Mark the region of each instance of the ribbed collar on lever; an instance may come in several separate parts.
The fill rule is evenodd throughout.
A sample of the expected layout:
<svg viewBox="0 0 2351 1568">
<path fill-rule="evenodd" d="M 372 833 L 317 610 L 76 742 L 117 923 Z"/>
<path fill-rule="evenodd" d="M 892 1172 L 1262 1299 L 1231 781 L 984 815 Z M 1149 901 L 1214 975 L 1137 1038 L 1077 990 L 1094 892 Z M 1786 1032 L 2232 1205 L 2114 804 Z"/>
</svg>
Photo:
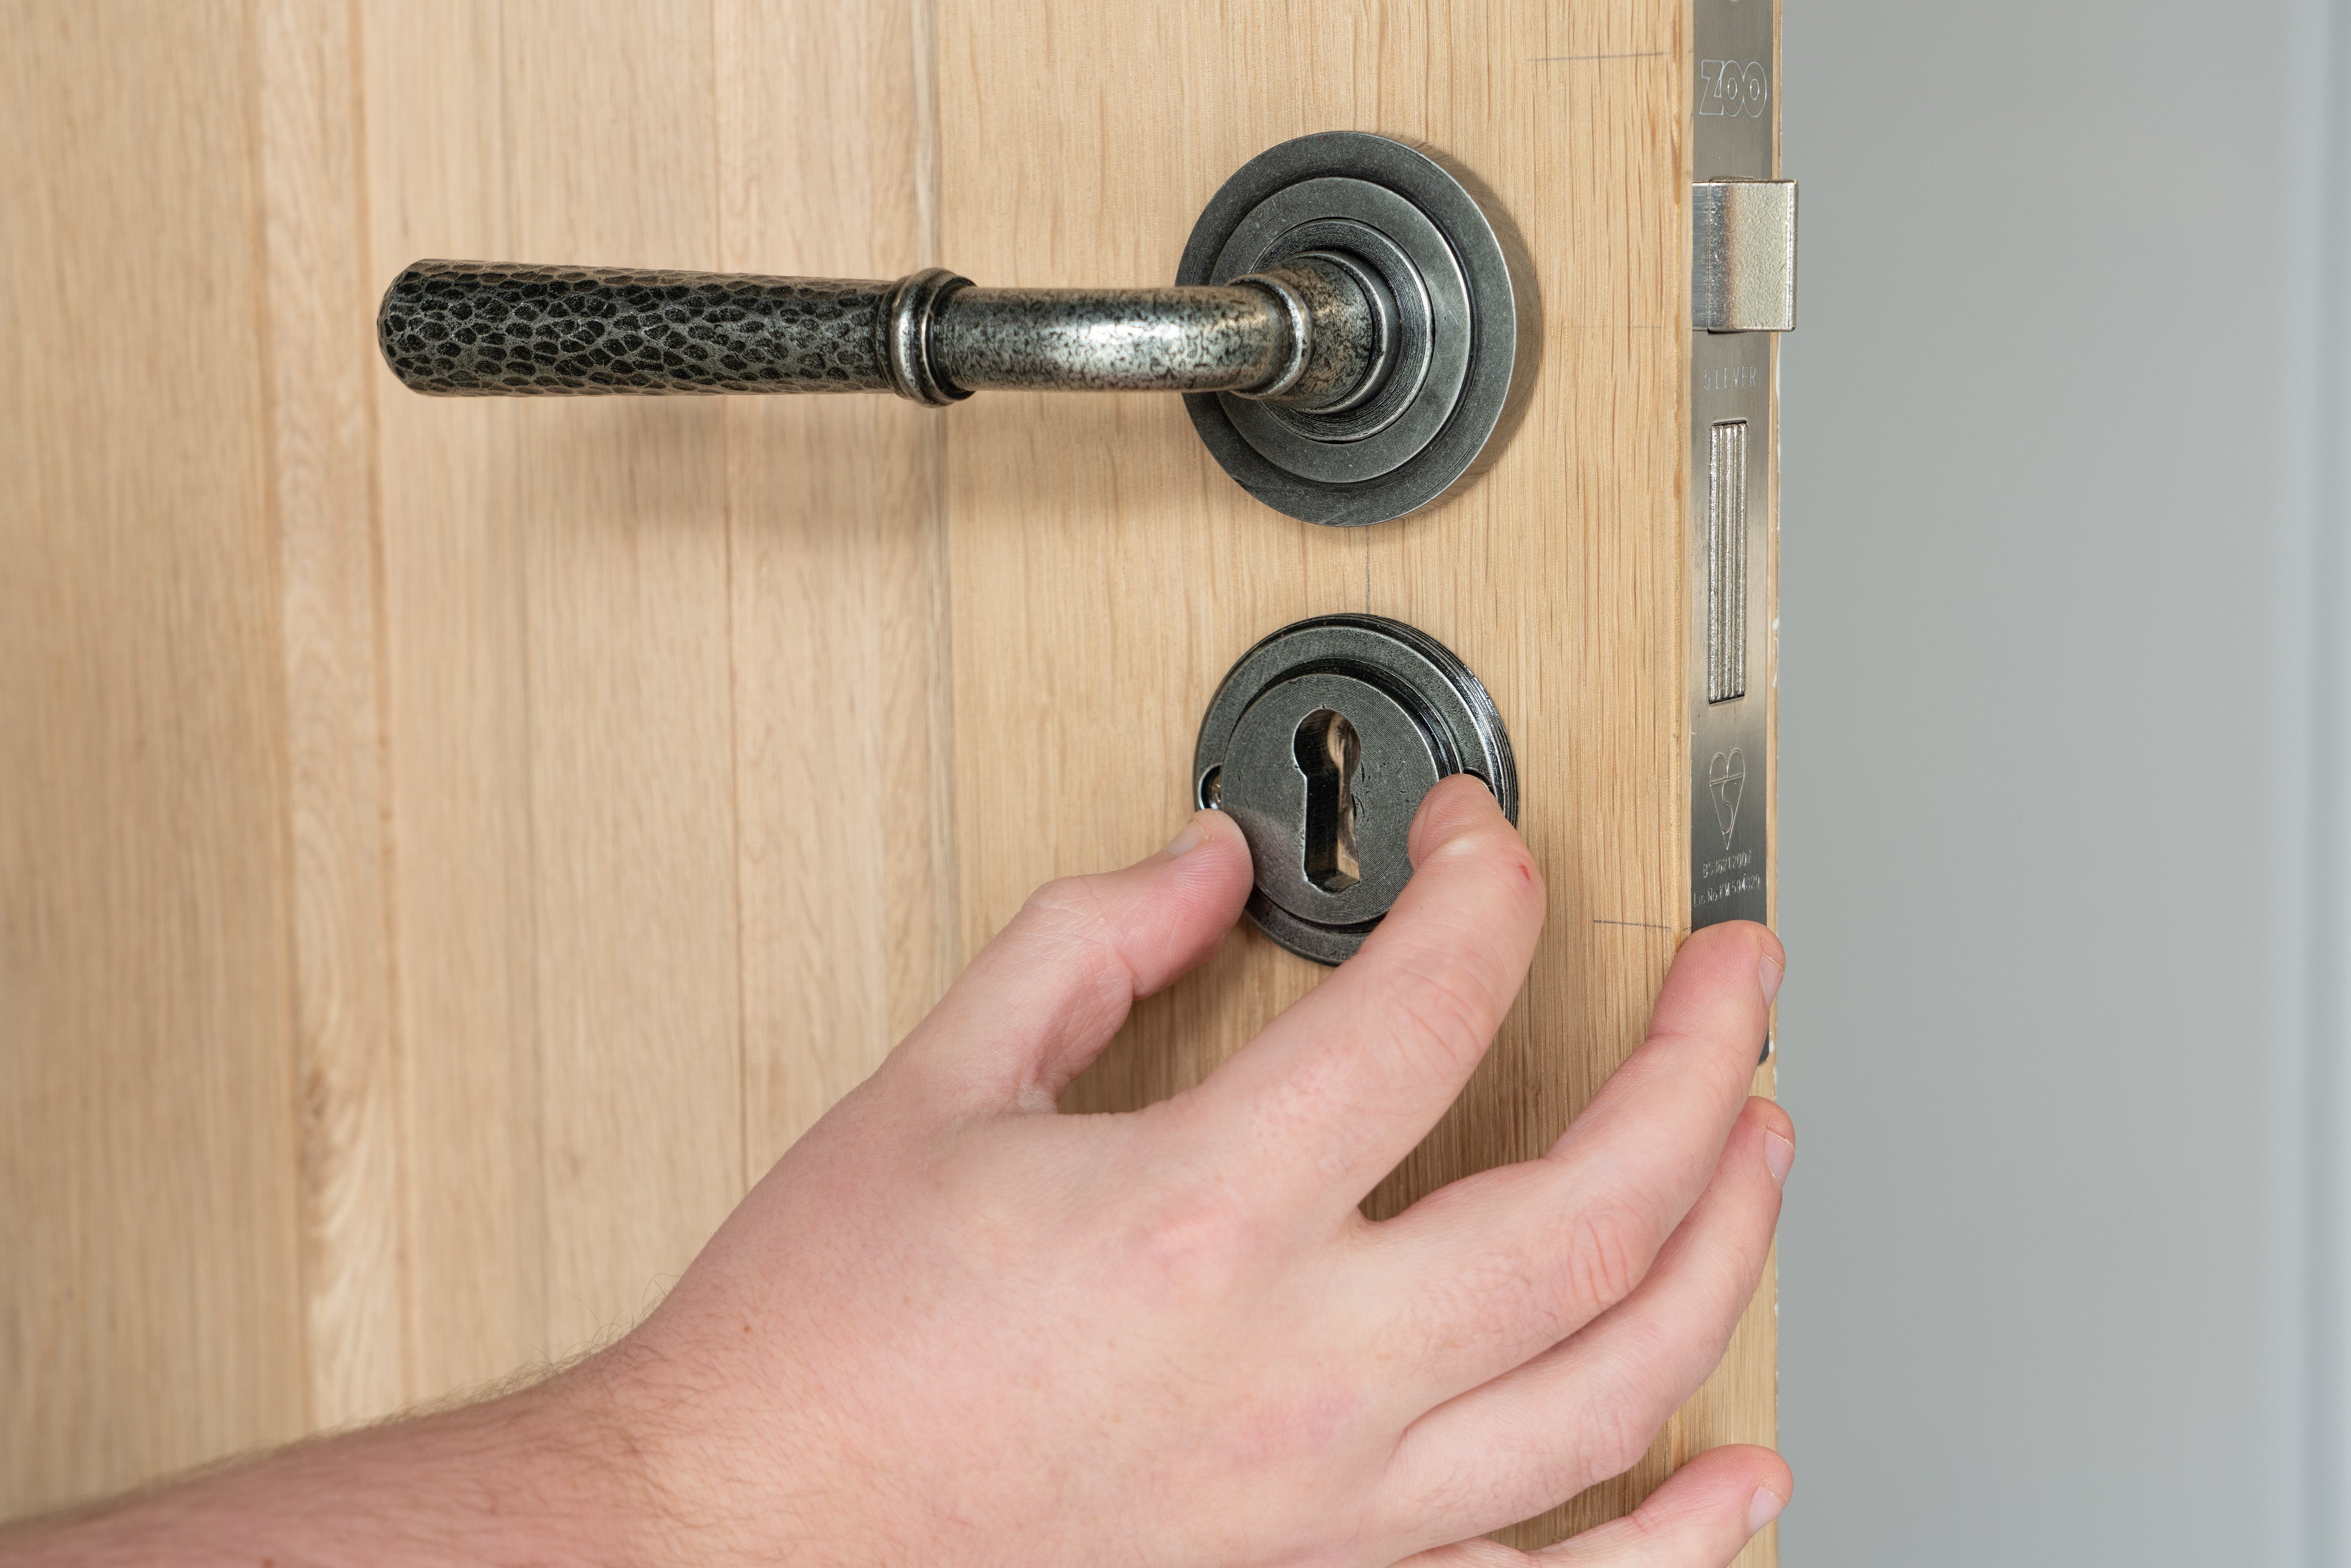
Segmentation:
<svg viewBox="0 0 2351 1568">
<path fill-rule="evenodd" d="M 935 371 L 932 352 L 933 326 L 938 308 L 950 295 L 971 286 L 970 280 L 944 268 L 931 268 L 904 277 L 892 285 L 877 315 L 875 325 L 878 356 L 889 371 L 893 390 L 901 396 L 929 406 L 943 407 L 970 396 L 969 391 L 954 385 Z"/>
</svg>

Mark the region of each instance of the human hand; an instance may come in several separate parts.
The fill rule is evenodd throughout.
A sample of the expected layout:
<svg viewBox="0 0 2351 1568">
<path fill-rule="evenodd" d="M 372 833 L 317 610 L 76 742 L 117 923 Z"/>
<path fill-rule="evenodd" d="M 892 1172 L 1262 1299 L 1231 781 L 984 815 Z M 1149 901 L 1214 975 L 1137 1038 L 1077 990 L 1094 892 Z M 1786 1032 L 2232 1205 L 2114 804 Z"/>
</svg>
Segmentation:
<svg viewBox="0 0 2351 1568">
<path fill-rule="evenodd" d="M 1205 812 L 1165 852 L 1123 872 L 1051 883 L 978 956 L 925 1023 L 768 1173 L 650 1319 L 615 1345 L 521 1394 L 293 1447 L 254 1463 L 6 1532 L 0 1557 L 14 1564 L 496 1563 L 1353 1565 L 1428 1568 L 1719 1568 L 1791 1494 L 1787 1468 L 1766 1448 L 1727 1447 L 1695 1458 L 1632 1515 L 1531 1558 L 1478 1538 L 1629 1468 L 1717 1361 L 1764 1264 L 1793 1146 L 1784 1113 L 1746 1093 L 1782 956 L 1760 926 L 1718 925 L 1685 943 L 1656 1007 L 1650 1036 L 1545 1157 L 1465 1178 L 1379 1224 L 1357 1207 L 1455 1099 L 1520 987 L 1542 918 L 1543 889 L 1524 848 L 1481 786 L 1464 779 L 1432 791 L 1412 831 L 1416 876 L 1364 948 L 1195 1090 L 1131 1115 L 1060 1116 L 1053 1101 L 1114 1034 L 1132 1004 L 1209 956 L 1238 915 L 1251 872 L 1236 827 Z"/>
<path fill-rule="evenodd" d="M 1793 1146 L 1785 1113 L 1746 1093 L 1783 962 L 1777 941 L 1751 924 L 1698 932 L 1677 956 L 1645 1043 L 1545 1157 L 1462 1179 L 1387 1222 L 1367 1222 L 1357 1206 L 1443 1113 L 1476 1066 L 1522 983 L 1544 913 L 1532 861 L 1482 787 L 1460 779 L 1431 792 L 1411 834 L 1416 876 L 1364 949 L 1195 1090 L 1129 1115 L 1057 1115 L 1055 1098 L 1110 1040 L 1132 1006 L 1210 956 L 1236 919 L 1251 881 L 1247 849 L 1228 819 L 1202 812 L 1166 851 L 1124 871 L 1049 884 L 987 948 L 874 1077 L 835 1107 L 760 1181 L 648 1322 L 575 1375 L 625 1432 L 658 1498 L 659 1551 L 706 1563 L 1165 1563 L 1497 1564 L 1527 1559 L 1479 1538 L 1629 1468 L 1716 1363 L 1764 1264 Z M 1728 1448 L 1685 1465 L 1636 1514 L 1541 1555 L 1545 1562 L 1684 1568 L 1727 1563 L 1792 1492 L 1787 1468 L 1766 1448 Z"/>
</svg>

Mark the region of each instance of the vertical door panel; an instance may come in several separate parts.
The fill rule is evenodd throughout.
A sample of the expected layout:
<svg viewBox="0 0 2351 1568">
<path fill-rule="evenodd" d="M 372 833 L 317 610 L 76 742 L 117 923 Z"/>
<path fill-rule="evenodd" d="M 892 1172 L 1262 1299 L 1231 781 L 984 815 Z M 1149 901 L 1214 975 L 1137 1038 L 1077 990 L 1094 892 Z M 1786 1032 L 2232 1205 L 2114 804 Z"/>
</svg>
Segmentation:
<svg viewBox="0 0 2351 1568">
<path fill-rule="evenodd" d="M 30 7 L 11 20 L 0 59 L 0 352 L 8 366 L 0 423 L 0 1515 L 296 1435 L 307 1426 L 287 874 L 288 792 L 267 382 L 255 342 L 266 311 L 247 20 L 229 5 L 72 5 Z"/>
<path fill-rule="evenodd" d="M 937 504 L 943 420 L 895 397 L 726 399 L 743 989 L 747 1175 L 754 1179 L 918 1020 L 953 974 L 944 553 Z M 893 277 L 936 260 L 926 13 L 916 5 L 832 5 L 770 0 L 719 0 L 722 267 L 734 271 Z"/>
<path fill-rule="evenodd" d="M 250 13 L 265 277 L 264 351 L 279 586 L 288 800 L 287 804 L 303 1296 L 309 1424 L 332 1427 L 375 1416 L 402 1402 L 409 1298 L 397 1285 L 406 1255 L 402 1084 L 394 1035 L 378 534 L 373 526 L 375 357 L 350 322 L 369 311 L 375 292 L 365 252 L 367 196 L 360 180 L 362 122 L 353 10 L 288 0 L 259 0 Z"/>
<path fill-rule="evenodd" d="M 739 1196 L 742 1181 L 725 403 L 705 398 L 531 399 L 517 407 L 512 456 L 525 586 L 535 978 L 537 999 L 548 1343 L 558 1352 L 598 1340 L 649 1306 Z M 719 244 L 716 71 L 710 5 L 511 0 L 504 6 L 508 241 L 516 255 L 674 267 L 709 265 Z"/>
<path fill-rule="evenodd" d="M 407 1260 L 398 1281 L 411 1313 L 403 1391 L 410 1399 L 485 1383 L 545 1354 L 545 1186 L 541 1163 L 537 980 L 533 969 L 533 892 L 525 559 L 515 507 L 517 406 L 494 400 L 423 400 L 408 395 L 379 370 L 373 373 L 392 893 L 394 1030 L 383 1048 L 398 1051 L 405 1104 Z M 368 193 L 365 276 L 372 291 L 419 255 L 509 256 L 503 29 L 498 10 L 459 0 L 361 5 L 357 62 L 367 130 L 363 163 L 352 172 Z"/>
<path fill-rule="evenodd" d="M 953 264 L 991 282 L 1165 281 L 1201 207 L 1226 176 L 1267 145 L 1312 131 L 1363 128 L 1427 145 L 1486 183 L 1520 230 L 1533 261 L 1544 328 L 1535 396 L 1513 444 L 1479 485 L 1427 514 L 1356 532 L 1299 524 L 1247 500 L 1210 461 L 1173 399 L 989 396 L 958 412 L 947 437 L 963 941 L 984 940 L 1040 879 L 1132 859 L 1157 846 L 1186 811 L 1193 733 L 1218 679 L 1254 640 L 1306 614 L 1366 610 L 1414 622 L 1459 652 L 1494 692 L 1520 760 L 1525 831 L 1550 879 L 1551 917 L 1527 992 L 1461 1103 L 1371 1204 L 1388 1214 L 1457 1175 L 1541 1152 L 1642 1035 L 1650 1001 L 1687 923 L 1682 595 L 1687 307 L 1684 16 L 1664 6 L 1173 5 L 1144 11 L 1037 0 L 1012 9 L 942 0 L 940 31 L 944 234 Z M 1319 974 L 1251 933 L 1204 972 L 1147 1004 L 1072 1095 L 1092 1109 L 1133 1105 L 1196 1082 Z M 1720 1374 L 1632 1475 L 1520 1531 L 1537 1541 L 1619 1512 L 1690 1451 L 1771 1435 L 1768 1291 Z"/>
<path fill-rule="evenodd" d="M 1459 1107 L 1372 1201 L 1385 1215 L 1456 1175 L 1541 1150 L 1634 1042 L 1687 915 L 1685 685 L 1688 21 L 1680 5 L 1211 4 L 545 0 L 255 1 L 217 12 L 33 6 L 8 21 L 7 344 L 17 355 L 0 673 L 0 1066 L 9 1088 L 0 1181 L 23 1262 L 0 1286 L 0 1352 L 17 1376 L 0 1507 L 28 1508 L 498 1377 L 624 1327 L 656 1298 L 747 1182 L 871 1066 L 1040 881 L 1147 853 L 1182 821 L 1195 727 L 1217 681 L 1258 636 L 1306 614 L 1369 609 L 1426 628 L 1470 662 L 1507 716 L 1553 906 L 1530 989 Z M 1353 532 L 1278 517 L 1223 477 L 1174 399 L 988 394 L 940 414 L 883 399 L 422 399 L 374 363 L 372 299 L 405 262 L 430 256 L 887 277 L 935 262 L 998 284 L 1165 282 L 1198 209 L 1229 172 L 1285 137 L 1342 127 L 1423 141 L 1490 187 L 1527 243 L 1544 324 L 1533 401 L 1493 472 L 1429 515 Z M 1144 1007 L 1071 1103 L 1134 1106 L 1195 1082 L 1320 974 L 1247 934 L 1205 972 Z M 1521 1531 L 1532 1541 L 1618 1511 L 1689 1451 L 1771 1432 L 1769 1291 L 1718 1375 L 1634 1475 Z"/>
<path fill-rule="evenodd" d="M 427 400 L 382 387 L 389 622 L 413 1138 L 415 1356 L 411 1395 L 434 1396 L 610 1336 L 651 1306 L 752 1176 L 883 1052 L 942 984 L 946 824 L 934 746 L 936 425 L 924 412 L 872 400 Z M 778 272 L 900 270 L 925 244 L 917 11 L 719 1 L 689 6 L 370 8 L 376 283 L 417 256 L 441 255 Z"/>
</svg>

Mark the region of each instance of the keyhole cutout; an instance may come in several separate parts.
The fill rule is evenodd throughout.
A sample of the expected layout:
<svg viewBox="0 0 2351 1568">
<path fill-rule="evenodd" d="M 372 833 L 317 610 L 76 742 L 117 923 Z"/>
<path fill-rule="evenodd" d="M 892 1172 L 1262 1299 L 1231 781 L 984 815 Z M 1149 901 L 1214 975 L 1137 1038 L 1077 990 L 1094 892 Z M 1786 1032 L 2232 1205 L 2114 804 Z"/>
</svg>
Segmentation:
<svg viewBox="0 0 2351 1568">
<path fill-rule="evenodd" d="M 1357 853 L 1353 783 L 1362 747 L 1356 729 L 1342 713 L 1320 708 L 1302 720 L 1295 734 L 1294 755 L 1307 785 L 1306 815 L 1302 868 L 1308 880 L 1325 893 L 1342 893 L 1361 882 L 1361 867 Z"/>
</svg>

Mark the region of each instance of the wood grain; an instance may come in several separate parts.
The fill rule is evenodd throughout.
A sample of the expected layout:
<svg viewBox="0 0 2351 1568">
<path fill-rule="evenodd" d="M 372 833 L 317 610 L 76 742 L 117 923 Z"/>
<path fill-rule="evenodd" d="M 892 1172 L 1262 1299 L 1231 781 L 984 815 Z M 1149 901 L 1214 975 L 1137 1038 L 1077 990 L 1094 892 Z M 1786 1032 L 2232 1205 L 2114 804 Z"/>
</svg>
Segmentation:
<svg viewBox="0 0 2351 1568">
<path fill-rule="evenodd" d="M 953 974 L 953 890 L 944 548 L 938 503 L 945 418 L 893 397 L 735 399 L 725 403 L 742 909 L 746 1177 L 754 1179 L 920 1019 Z M 719 0 L 721 266 L 732 271 L 893 277 L 936 262 L 925 3 L 841 7 L 795 0 Z"/>
<path fill-rule="evenodd" d="M 884 403 L 427 402 L 391 387 L 372 350 L 373 298 L 397 267 L 424 254 L 896 272 L 935 250 L 925 11 L 726 1 L 657 16 L 639 8 L 254 0 L 244 7 L 28 6 L 9 16 L 9 423 L 5 947 L 5 1197 L 15 1259 L 0 1304 L 12 1387 L 1 1509 L 15 1512 L 494 1379 L 611 1333 L 649 1305 L 754 1174 L 928 1006 L 952 964 L 937 419 Z"/>
<path fill-rule="evenodd" d="M 1490 185 L 1536 257 L 1544 356 L 1533 405 L 1510 450 L 1479 486 L 1430 514 L 1355 534 L 1280 519 L 1244 499 L 1204 455 L 1180 408 L 1155 399 L 1001 398 L 958 413 L 948 447 L 963 942 L 983 941 L 1038 881 L 1147 853 L 1184 816 L 1193 724 L 1230 662 L 1266 632 L 1307 614 L 1368 608 L 1429 630 L 1477 668 L 1506 714 L 1520 765 L 1524 830 L 1551 882 L 1551 918 L 1527 992 L 1462 1102 L 1372 1203 L 1386 1214 L 1453 1176 L 1543 1149 L 1642 1035 L 1650 1001 L 1687 923 L 1682 749 L 1687 306 L 1684 15 L 1629 0 L 1566 10 L 1498 4 L 1177 4 L 1139 12 L 1042 0 L 1012 9 L 943 0 L 940 25 L 944 229 L 958 267 L 1008 283 L 1158 280 L 1170 273 L 1196 213 L 1223 178 L 1265 145 L 1313 131 L 1356 127 L 1432 146 Z M 1138 1013 L 1075 1094 L 1089 1108 L 1131 1106 L 1196 1082 L 1317 975 L 1254 936 Z M 1531 1543 L 1621 1512 L 1690 1451 L 1771 1432 L 1769 1314 L 1751 1319 L 1729 1364 L 1631 1475 L 1519 1531 Z"/>
<path fill-rule="evenodd" d="M 14 371 L 0 460 L 0 1203 L 16 1266 L 0 1279 L 0 1366 L 21 1395 L 0 1417 L 0 1513 L 47 1504 L 490 1380 L 607 1335 L 648 1307 L 748 1182 L 877 1059 L 1039 881 L 1147 853 L 1182 821 L 1193 728 L 1217 680 L 1255 638 L 1304 614 L 1365 608 L 1426 627 L 1479 670 L 1508 717 L 1553 907 L 1533 981 L 1469 1092 L 1372 1204 L 1387 1214 L 1451 1176 L 1542 1148 L 1631 1047 L 1687 920 L 1682 683 L 1687 20 L 1680 5 L 1194 0 L 1147 8 L 977 1 L 247 0 L 241 5 L 27 5 L 2 21 L 0 347 Z M 1491 185 L 1538 261 L 1542 367 L 1527 422 L 1485 481 L 1430 515 L 1358 533 L 1275 517 L 1225 480 L 1168 400 L 989 395 L 942 415 L 881 399 L 423 400 L 391 383 L 371 347 L 372 299 L 404 263 L 427 256 L 887 276 L 937 262 L 1001 284 L 1164 282 L 1200 206 L 1234 167 L 1286 136 L 1343 126 L 1426 142 Z M 1132 1106 L 1194 1082 L 1319 974 L 1252 936 L 1138 1014 L 1072 1103 Z M 1772 1430 L 1770 1291 L 1710 1382 L 1635 1473 L 1519 1531 L 1529 1542 L 1620 1511 L 1691 1451 Z"/>
<path fill-rule="evenodd" d="M 264 0 L 253 11 L 264 245 L 269 470 L 279 560 L 286 713 L 304 1302 L 311 1424 L 330 1427 L 378 1416 L 404 1402 L 409 1299 L 400 1281 L 406 1260 L 402 1083 L 393 1020 L 385 738 L 381 707 L 382 602 L 374 502 L 374 354 L 361 329 L 370 308 L 353 7 Z"/>
<path fill-rule="evenodd" d="M 395 880 L 396 1005 L 408 1136 L 409 1398 L 423 1397 L 497 1378 L 549 1353 L 535 894 L 525 535 L 516 498 L 517 406 L 496 400 L 425 400 L 407 394 L 374 371 L 385 635 L 383 653 Z M 371 289 L 421 256 L 508 257 L 505 33 L 498 8 L 465 0 L 413 0 L 362 7 L 360 46 Z"/>
<path fill-rule="evenodd" d="M 532 847 L 549 1345 L 559 1354 L 600 1341 L 635 1322 L 685 1264 L 742 1191 L 740 1033 L 724 402 L 709 398 L 530 399 L 517 407 L 513 453 L 528 630 Z M 674 268 L 707 264 L 718 247 L 716 68 L 708 4 L 648 8 L 629 0 L 508 0 L 507 72 L 508 241 L 517 255 Z M 569 36 L 579 50 L 543 47 Z"/>
<path fill-rule="evenodd" d="M 268 390 L 257 343 L 266 321 L 248 22 L 229 5 L 154 6 L 71 2 L 16 8 L 0 51 L 0 1514 L 85 1494 L 301 1431 L 308 1424 L 289 893 L 291 805 Z"/>
</svg>

